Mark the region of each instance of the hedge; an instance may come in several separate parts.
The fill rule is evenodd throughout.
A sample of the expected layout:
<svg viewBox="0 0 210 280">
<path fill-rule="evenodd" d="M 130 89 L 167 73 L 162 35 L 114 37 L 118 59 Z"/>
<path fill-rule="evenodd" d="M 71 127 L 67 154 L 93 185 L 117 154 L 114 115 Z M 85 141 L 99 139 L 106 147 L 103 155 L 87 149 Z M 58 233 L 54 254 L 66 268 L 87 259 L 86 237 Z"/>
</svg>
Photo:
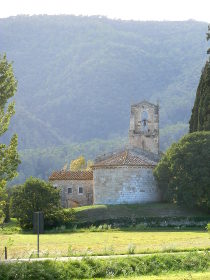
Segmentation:
<svg viewBox="0 0 210 280">
<path fill-rule="evenodd" d="M 0 280 L 59 280 L 82 279 L 106 278 L 123 276 L 157 275 L 164 272 L 187 271 L 206 271 L 210 266 L 210 256 L 208 252 L 202 253 L 193 252 L 195 253 L 181 254 L 167 254 L 138 257 L 133 257 L 119 258 L 97 259 L 85 258 L 80 261 L 69 261 L 65 262 L 57 261 L 44 261 L 5 263 L 0 263 Z"/>
<path fill-rule="evenodd" d="M 145 225 L 147 227 L 199 227 L 206 228 L 207 225 L 210 221 L 210 215 L 209 217 L 205 216 L 200 216 L 196 217 L 135 217 L 130 217 L 112 218 L 94 221 L 82 221 L 76 220 L 76 222 L 71 225 L 77 225 L 78 228 L 83 227 L 88 227 L 92 225 L 95 226 L 99 226 L 105 224 L 111 225 L 115 227 L 129 227 L 133 225 L 134 226 L 141 224 Z"/>
</svg>

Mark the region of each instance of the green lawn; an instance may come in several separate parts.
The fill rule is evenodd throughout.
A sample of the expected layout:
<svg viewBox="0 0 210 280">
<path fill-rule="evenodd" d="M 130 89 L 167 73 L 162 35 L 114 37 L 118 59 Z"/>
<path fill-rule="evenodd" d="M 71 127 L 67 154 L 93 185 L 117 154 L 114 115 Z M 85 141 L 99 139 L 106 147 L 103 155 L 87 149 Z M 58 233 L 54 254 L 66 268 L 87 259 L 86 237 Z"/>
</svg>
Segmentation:
<svg viewBox="0 0 210 280">
<path fill-rule="evenodd" d="M 91 232 L 87 230 L 82 232 L 75 232 L 51 234 L 44 234 L 40 236 L 40 248 L 43 256 L 93 255 L 125 254 L 132 250 L 136 253 L 151 252 L 155 252 L 178 251 L 200 249 L 198 250 L 210 249 L 210 236 L 206 231 L 192 230 L 185 231 L 177 230 L 168 230 L 136 231 L 110 230 L 102 232 Z M 9 242 L 8 254 L 10 259 L 11 258 L 31 257 L 36 249 L 36 235 L 30 234 L 0 234 L 0 257 L 2 258 L 4 246 Z"/>
<path fill-rule="evenodd" d="M 202 272 L 196 273 L 190 272 L 186 272 L 184 273 L 168 274 L 157 276 L 149 276 L 131 277 L 115 278 L 113 279 L 120 280 L 205 280 L 203 279 L 208 280 L 210 279 L 210 272 Z"/>
</svg>

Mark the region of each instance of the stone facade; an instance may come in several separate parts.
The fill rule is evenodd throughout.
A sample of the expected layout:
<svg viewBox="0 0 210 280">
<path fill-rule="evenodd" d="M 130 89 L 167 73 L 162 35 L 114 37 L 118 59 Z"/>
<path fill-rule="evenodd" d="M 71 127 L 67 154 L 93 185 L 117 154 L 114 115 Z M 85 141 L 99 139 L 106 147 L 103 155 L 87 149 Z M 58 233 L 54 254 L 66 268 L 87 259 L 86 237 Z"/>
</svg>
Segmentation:
<svg viewBox="0 0 210 280">
<path fill-rule="evenodd" d="M 161 196 L 153 176 L 152 169 L 143 167 L 142 168 L 136 167 L 117 167 L 113 168 L 96 168 L 94 171 L 94 204 L 120 204 L 139 203 L 156 201 L 160 200 Z"/>
<path fill-rule="evenodd" d="M 56 171 L 58 172 L 53 172 L 49 179 L 49 180 L 56 188 L 60 189 L 61 197 L 61 203 L 62 207 L 66 208 L 82 206 L 91 205 L 93 204 L 93 176 L 92 171 Z"/>
<path fill-rule="evenodd" d="M 125 149 L 97 158 L 93 167 L 94 195 L 94 204 L 123 204 L 151 202 L 161 200 L 161 194 L 155 180 L 153 174 L 153 170 L 159 159 L 159 155 L 137 148 L 125 148 Z"/>
<path fill-rule="evenodd" d="M 159 152 L 159 106 L 150 103 L 146 101 L 144 101 L 137 104 L 131 106 L 130 124 L 129 133 L 129 143 L 131 147 L 141 148 L 141 149 L 149 151 L 158 154 Z"/>
</svg>

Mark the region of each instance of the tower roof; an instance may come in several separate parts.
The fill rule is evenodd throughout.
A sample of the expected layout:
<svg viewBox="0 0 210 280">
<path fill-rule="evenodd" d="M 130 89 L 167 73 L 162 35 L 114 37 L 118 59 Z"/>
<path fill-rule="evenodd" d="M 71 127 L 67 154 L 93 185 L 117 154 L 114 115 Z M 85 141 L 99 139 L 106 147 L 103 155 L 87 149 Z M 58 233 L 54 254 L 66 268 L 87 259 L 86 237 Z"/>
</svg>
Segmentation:
<svg viewBox="0 0 210 280">
<path fill-rule="evenodd" d="M 157 107 L 160 105 L 156 105 L 145 100 L 141 101 L 141 102 L 131 105 L 131 107 L 138 107 L 142 105 L 146 105 L 152 107 Z"/>
</svg>

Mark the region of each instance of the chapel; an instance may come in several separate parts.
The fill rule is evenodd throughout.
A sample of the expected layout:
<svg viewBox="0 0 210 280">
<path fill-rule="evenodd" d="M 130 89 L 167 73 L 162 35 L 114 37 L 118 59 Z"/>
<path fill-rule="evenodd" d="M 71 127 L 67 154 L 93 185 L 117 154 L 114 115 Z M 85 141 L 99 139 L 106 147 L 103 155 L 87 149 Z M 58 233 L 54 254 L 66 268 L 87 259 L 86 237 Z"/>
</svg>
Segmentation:
<svg viewBox="0 0 210 280">
<path fill-rule="evenodd" d="M 143 100 L 142 102 L 132 105 L 131 108 L 129 134 L 129 142 L 127 146 L 122 149 L 98 156 L 95 160 L 91 171 L 57 171 L 53 172 L 49 179 L 55 187 L 61 188 L 61 201 L 63 207 L 70 207 L 95 204 L 127 204 L 161 201 L 161 194 L 154 177 L 153 170 L 160 159 L 159 144 L 159 106 Z"/>
</svg>

